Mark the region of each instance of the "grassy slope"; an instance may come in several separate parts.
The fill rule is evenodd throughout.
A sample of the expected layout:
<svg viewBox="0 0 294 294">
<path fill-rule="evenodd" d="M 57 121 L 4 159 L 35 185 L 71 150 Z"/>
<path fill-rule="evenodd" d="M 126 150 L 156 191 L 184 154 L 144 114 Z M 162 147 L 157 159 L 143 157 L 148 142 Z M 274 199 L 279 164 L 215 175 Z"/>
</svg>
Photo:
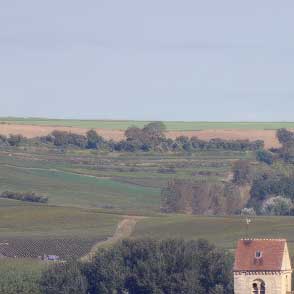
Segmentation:
<svg viewBox="0 0 294 294">
<path fill-rule="evenodd" d="M 102 207 L 108 205 L 112 206 L 116 208 L 135 210 L 148 209 L 158 210 L 159 204 L 160 189 L 139 186 L 126 183 L 121 183 L 111 179 L 95 178 L 63 172 L 44 170 L 24 170 L 11 167 L 7 167 L 4 169 L 0 169 L 0 186 L 2 191 L 6 190 L 19 191 L 33 191 L 48 196 L 50 204 L 71 206 L 94 207 Z"/>
<path fill-rule="evenodd" d="M 220 246 L 230 249 L 234 249 L 236 245 L 236 241 L 241 238 L 246 237 L 246 230 L 245 219 L 241 217 L 217 217 L 199 216 L 177 215 L 172 215 L 168 216 L 154 217 L 143 220 L 137 224 L 133 237 L 153 237 L 158 239 L 176 237 L 176 238 L 193 239 L 204 238 Z M 284 238 L 288 239 L 290 249 L 292 256 L 294 253 L 294 240 L 293 236 L 294 226 L 294 217 L 256 217 L 253 218 L 249 228 L 249 237 L 264 238 Z"/>
<path fill-rule="evenodd" d="M 124 130 L 131 126 L 137 125 L 135 126 L 141 127 L 148 123 L 148 121 L 139 121 L 117 120 L 70 120 L 72 119 L 64 120 L 60 119 L 24 118 L 0 118 L 0 122 L 7 122 L 17 124 L 37 125 L 56 126 L 67 126 L 87 128 L 99 128 L 120 130 Z M 259 130 L 267 129 L 290 128 L 294 128 L 294 122 L 196 122 L 189 122 L 165 121 L 168 130 L 180 130 L 187 131 L 191 130 L 214 129 L 261 129 Z"/>
<path fill-rule="evenodd" d="M 120 215 L 100 213 L 94 210 L 85 210 L 76 208 L 60 207 L 53 207 L 44 205 L 30 204 L 23 205 L 20 201 L 0 199 L 0 234 L 1 238 L 20 237 L 80 237 L 99 237 L 104 238 L 113 234 L 117 224 L 121 218 Z M 11 202 L 10 206 L 7 204 Z"/>
<path fill-rule="evenodd" d="M 233 160 L 239 158 L 251 158 L 253 154 L 234 152 L 201 152 L 192 156 L 186 155 L 161 155 L 125 154 L 118 156 L 114 154 L 103 155 L 84 153 L 77 156 L 73 154 L 48 153 L 26 152 L 17 150 L 8 156 L 6 152 L 0 152 L 0 192 L 7 190 L 18 191 L 33 191 L 49 197 L 49 204 L 60 205 L 97 208 L 110 207 L 125 213 L 132 212 L 143 213 L 158 212 L 160 207 L 160 195 L 161 187 L 165 186 L 167 181 L 173 177 L 189 179 L 196 179 L 199 172 L 212 172 L 211 179 L 224 178 L 229 171 Z M 174 169 L 175 174 L 161 173 L 160 169 Z"/>
</svg>

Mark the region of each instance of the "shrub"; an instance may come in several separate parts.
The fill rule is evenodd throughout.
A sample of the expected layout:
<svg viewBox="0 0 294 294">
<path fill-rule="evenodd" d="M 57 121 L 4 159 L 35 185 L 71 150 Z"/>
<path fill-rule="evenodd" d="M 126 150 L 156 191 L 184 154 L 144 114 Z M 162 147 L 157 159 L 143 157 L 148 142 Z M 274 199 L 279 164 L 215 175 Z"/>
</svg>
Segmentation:
<svg viewBox="0 0 294 294">
<path fill-rule="evenodd" d="M 291 200 L 280 196 L 275 196 L 277 197 L 272 197 L 267 199 L 264 203 L 261 210 L 261 213 L 265 215 L 289 215 L 293 205 Z"/>
<path fill-rule="evenodd" d="M 256 154 L 256 157 L 258 161 L 263 162 L 269 165 L 273 164 L 274 158 L 273 154 L 271 152 L 264 150 L 258 150 Z"/>
<path fill-rule="evenodd" d="M 253 210 L 255 209 L 251 207 L 249 208 L 243 208 L 241 211 L 241 215 L 244 216 L 255 216 L 256 214 L 255 210 Z"/>
<path fill-rule="evenodd" d="M 8 144 L 11 146 L 19 146 L 20 143 L 26 139 L 21 135 L 10 135 L 7 140 Z"/>
<path fill-rule="evenodd" d="M 279 141 L 282 145 L 285 145 L 291 142 L 293 142 L 294 138 L 294 134 L 290 131 L 286 130 L 288 129 L 283 128 L 278 130 L 277 131 L 276 135 Z"/>
<path fill-rule="evenodd" d="M 86 135 L 87 137 L 87 148 L 90 149 L 98 149 L 102 146 L 104 139 L 100 136 L 98 135 L 96 131 L 92 129 L 93 130 L 89 130 Z"/>
<path fill-rule="evenodd" d="M 17 200 L 31 202 L 46 203 L 48 202 L 48 198 L 44 196 L 37 195 L 33 192 L 27 192 L 21 193 L 17 192 L 5 191 L 0 196 L 0 198 L 3 198 Z"/>
</svg>

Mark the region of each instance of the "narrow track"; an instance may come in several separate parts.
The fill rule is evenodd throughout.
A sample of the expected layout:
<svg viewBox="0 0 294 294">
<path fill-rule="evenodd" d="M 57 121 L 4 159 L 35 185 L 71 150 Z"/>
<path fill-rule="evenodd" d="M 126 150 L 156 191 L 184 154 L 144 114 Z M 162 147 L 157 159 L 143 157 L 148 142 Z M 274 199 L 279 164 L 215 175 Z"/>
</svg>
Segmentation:
<svg viewBox="0 0 294 294">
<path fill-rule="evenodd" d="M 111 238 L 110 236 L 107 240 L 98 242 L 94 245 L 89 253 L 81 258 L 81 261 L 86 262 L 91 260 L 94 256 L 98 249 L 102 247 L 107 247 L 116 243 L 126 238 L 130 237 L 135 228 L 136 225 L 139 220 L 146 218 L 147 217 L 139 216 L 124 216 L 124 217 L 118 224 L 115 232 Z"/>
</svg>

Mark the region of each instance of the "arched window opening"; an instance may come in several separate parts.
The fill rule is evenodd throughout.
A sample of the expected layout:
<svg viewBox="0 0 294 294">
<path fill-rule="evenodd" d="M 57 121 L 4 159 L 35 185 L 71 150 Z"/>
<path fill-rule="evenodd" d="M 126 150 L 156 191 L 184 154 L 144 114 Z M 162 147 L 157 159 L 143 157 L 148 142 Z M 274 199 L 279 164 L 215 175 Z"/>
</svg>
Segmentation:
<svg viewBox="0 0 294 294">
<path fill-rule="evenodd" d="M 266 292 L 265 284 L 264 281 L 260 280 L 255 280 L 252 285 L 252 294 L 265 294 Z"/>
<path fill-rule="evenodd" d="M 260 286 L 260 294 L 265 294 L 265 284 L 263 281 Z"/>
<path fill-rule="evenodd" d="M 254 294 L 258 294 L 258 287 L 257 283 L 253 283 L 252 288 L 252 293 Z"/>
</svg>

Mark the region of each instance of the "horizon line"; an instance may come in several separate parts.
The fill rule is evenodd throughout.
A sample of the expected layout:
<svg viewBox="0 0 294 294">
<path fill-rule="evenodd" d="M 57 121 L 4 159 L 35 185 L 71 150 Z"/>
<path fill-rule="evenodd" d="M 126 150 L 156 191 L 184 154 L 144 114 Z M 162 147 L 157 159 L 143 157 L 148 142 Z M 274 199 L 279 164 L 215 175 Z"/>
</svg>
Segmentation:
<svg viewBox="0 0 294 294">
<path fill-rule="evenodd" d="M 66 120 L 87 121 L 107 121 L 120 122 L 124 121 L 145 122 L 154 122 L 158 121 L 165 122 L 173 122 L 186 123 L 190 122 L 197 123 L 294 123 L 294 121 L 274 121 L 276 120 L 270 121 L 253 121 L 243 120 L 237 121 L 231 120 L 233 121 L 207 120 L 174 120 L 169 120 L 151 119 L 145 120 L 147 119 L 128 119 L 124 118 L 120 119 L 98 118 L 66 118 L 48 117 L 44 117 L 24 116 L 0 116 L 0 121 L 17 119 L 30 120 L 28 119 L 41 120 Z"/>
</svg>

